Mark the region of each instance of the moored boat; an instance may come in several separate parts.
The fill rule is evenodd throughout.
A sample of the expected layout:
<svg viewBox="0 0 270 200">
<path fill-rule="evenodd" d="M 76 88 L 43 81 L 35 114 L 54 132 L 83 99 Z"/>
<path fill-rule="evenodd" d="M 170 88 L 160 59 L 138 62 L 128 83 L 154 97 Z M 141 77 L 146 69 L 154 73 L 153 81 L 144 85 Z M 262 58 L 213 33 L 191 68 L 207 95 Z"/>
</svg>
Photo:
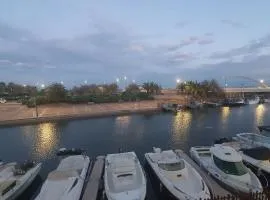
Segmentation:
<svg viewBox="0 0 270 200">
<path fill-rule="evenodd" d="M 146 196 L 146 180 L 144 172 L 138 159 L 134 152 L 127 152 L 123 153 L 113 154 L 108 154 L 105 159 L 105 169 L 104 176 L 105 192 L 108 200 L 144 200 Z"/>
<path fill-rule="evenodd" d="M 253 99 L 248 99 L 246 100 L 246 104 L 252 105 L 257 104 L 261 103 L 260 102 L 260 97 L 257 96 Z"/>
<path fill-rule="evenodd" d="M 31 161 L 27 161 L 27 162 L 20 164 L 14 162 L 12 163 L 7 163 L 1 162 L 0 167 L 0 199 L 3 200 L 14 200 L 26 190 L 34 180 L 38 174 L 41 168 L 41 163 L 37 164 Z"/>
<path fill-rule="evenodd" d="M 84 185 L 86 176 L 90 162 L 90 158 L 88 156 L 80 155 L 73 155 L 65 158 L 61 160 L 56 170 L 50 172 L 46 180 L 43 185 L 39 194 L 36 198 L 36 200 L 64 200 L 62 199 L 69 200 L 79 200 L 81 195 L 82 190 Z"/>
<path fill-rule="evenodd" d="M 170 193 L 172 195 L 176 198 L 181 200 L 184 199 L 206 199 L 210 198 L 210 192 L 205 182 L 196 170 L 187 162 L 182 158 L 179 157 L 174 151 L 170 150 L 166 151 L 162 151 L 158 148 L 154 148 L 154 153 L 146 153 L 145 156 L 147 162 L 151 168 L 158 178 L 160 182 Z"/>
<path fill-rule="evenodd" d="M 211 147 L 192 147 L 190 150 L 191 157 L 201 166 L 217 180 L 233 192 L 243 194 L 247 194 L 251 192 L 262 192 L 263 190 L 262 186 L 259 180 L 254 173 L 243 164 L 243 160 L 240 154 L 236 150 L 231 147 L 218 144 Z"/>
<path fill-rule="evenodd" d="M 254 133 L 239 133 L 238 135 L 237 133 L 235 139 L 240 142 L 243 142 L 252 146 L 257 147 L 264 146 L 262 147 L 270 148 L 270 137 L 266 137 L 266 136 Z"/>
</svg>

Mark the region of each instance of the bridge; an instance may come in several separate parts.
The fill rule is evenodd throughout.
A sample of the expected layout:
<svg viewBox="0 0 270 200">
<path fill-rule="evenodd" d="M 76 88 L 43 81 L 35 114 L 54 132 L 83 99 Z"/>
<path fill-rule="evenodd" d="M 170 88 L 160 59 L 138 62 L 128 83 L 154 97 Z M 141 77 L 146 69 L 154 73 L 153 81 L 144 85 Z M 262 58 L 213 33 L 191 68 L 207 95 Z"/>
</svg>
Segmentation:
<svg viewBox="0 0 270 200">
<path fill-rule="evenodd" d="M 257 87 L 246 87 L 248 88 L 242 87 L 240 88 L 238 87 L 234 88 L 224 88 L 225 93 L 270 93 L 270 87 L 263 88 Z"/>
</svg>

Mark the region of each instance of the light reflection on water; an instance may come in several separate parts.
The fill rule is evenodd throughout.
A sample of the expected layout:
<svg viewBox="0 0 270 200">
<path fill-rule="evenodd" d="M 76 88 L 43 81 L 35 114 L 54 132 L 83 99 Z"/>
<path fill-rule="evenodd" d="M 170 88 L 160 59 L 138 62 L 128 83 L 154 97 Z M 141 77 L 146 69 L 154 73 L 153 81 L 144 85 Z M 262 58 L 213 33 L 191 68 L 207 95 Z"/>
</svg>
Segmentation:
<svg viewBox="0 0 270 200">
<path fill-rule="evenodd" d="M 32 149 L 32 154 L 33 158 L 38 160 L 53 157 L 53 156 L 58 148 L 59 139 L 59 135 L 57 131 L 56 124 L 54 123 L 43 123 L 36 126 L 23 126 L 22 129 L 24 136 L 25 140 L 29 142 L 30 140 L 32 145 L 31 147 Z"/>
<path fill-rule="evenodd" d="M 221 116 L 222 122 L 223 124 L 227 124 L 230 113 L 231 112 L 230 107 L 222 107 L 222 111 Z"/>
<path fill-rule="evenodd" d="M 192 115 L 190 112 L 186 111 L 182 111 L 177 113 L 173 120 L 172 135 L 172 141 L 175 143 L 184 142 L 187 135 L 188 134 L 192 119 Z"/>
<path fill-rule="evenodd" d="M 264 105 L 262 104 L 261 104 L 256 107 L 255 116 L 255 120 L 257 125 L 263 125 L 264 121 L 264 117 L 266 109 Z"/>
<path fill-rule="evenodd" d="M 117 118 L 116 116 L 115 123 L 115 127 L 114 134 L 117 135 L 124 135 L 128 133 L 127 130 L 128 129 L 130 124 L 131 116 L 118 116 Z"/>
</svg>

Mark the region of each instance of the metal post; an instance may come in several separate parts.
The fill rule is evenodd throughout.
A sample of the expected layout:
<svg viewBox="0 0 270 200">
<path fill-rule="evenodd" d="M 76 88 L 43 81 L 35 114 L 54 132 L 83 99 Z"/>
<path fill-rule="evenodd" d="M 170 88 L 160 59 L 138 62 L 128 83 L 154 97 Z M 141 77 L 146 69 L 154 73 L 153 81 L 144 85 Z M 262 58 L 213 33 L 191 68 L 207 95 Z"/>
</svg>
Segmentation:
<svg viewBox="0 0 270 200">
<path fill-rule="evenodd" d="M 37 97 L 35 95 L 35 106 L 36 114 L 36 118 L 38 118 L 38 111 L 37 102 L 36 101 Z"/>
</svg>

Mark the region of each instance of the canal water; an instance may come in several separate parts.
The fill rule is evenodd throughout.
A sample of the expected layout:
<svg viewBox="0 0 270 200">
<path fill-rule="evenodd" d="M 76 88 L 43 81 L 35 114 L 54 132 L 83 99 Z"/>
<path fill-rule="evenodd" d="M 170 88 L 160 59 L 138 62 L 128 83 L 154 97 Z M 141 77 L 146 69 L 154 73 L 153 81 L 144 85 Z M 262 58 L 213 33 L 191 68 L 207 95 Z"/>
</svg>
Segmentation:
<svg viewBox="0 0 270 200">
<path fill-rule="evenodd" d="M 126 151 L 135 151 L 143 164 L 144 162 L 144 153 L 152 151 L 152 147 L 160 147 L 163 149 L 182 149 L 187 152 L 191 146 L 200 145 L 211 145 L 215 139 L 233 136 L 237 133 L 242 132 L 257 132 L 257 125 L 270 125 L 270 105 L 265 104 L 263 105 L 252 105 L 236 108 L 230 108 L 226 107 L 218 108 L 212 108 L 190 111 L 183 111 L 176 114 L 166 113 L 155 114 L 122 116 L 83 120 L 65 121 L 54 123 L 44 123 L 36 125 L 29 125 L 0 128 L 0 158 L 5 161 L 23 161 L 27 159 L 32 159 L 43 163 L 42 169 L 40 175 L 23 195 L 20 199 L 33 199 L 39 190 L 48 173 L 57 167 L 59 161 L 55 154 L 56 150 L 62 147 L 72 148 L 73 147 L 85 149 L 90 157 L 112 153 L 116 153 L 121 148 Z M 160 199 L 157 194 L 156 190 L 152 188 L 152 183 L 148 180 L 148 200 Z"/>
</svg>

